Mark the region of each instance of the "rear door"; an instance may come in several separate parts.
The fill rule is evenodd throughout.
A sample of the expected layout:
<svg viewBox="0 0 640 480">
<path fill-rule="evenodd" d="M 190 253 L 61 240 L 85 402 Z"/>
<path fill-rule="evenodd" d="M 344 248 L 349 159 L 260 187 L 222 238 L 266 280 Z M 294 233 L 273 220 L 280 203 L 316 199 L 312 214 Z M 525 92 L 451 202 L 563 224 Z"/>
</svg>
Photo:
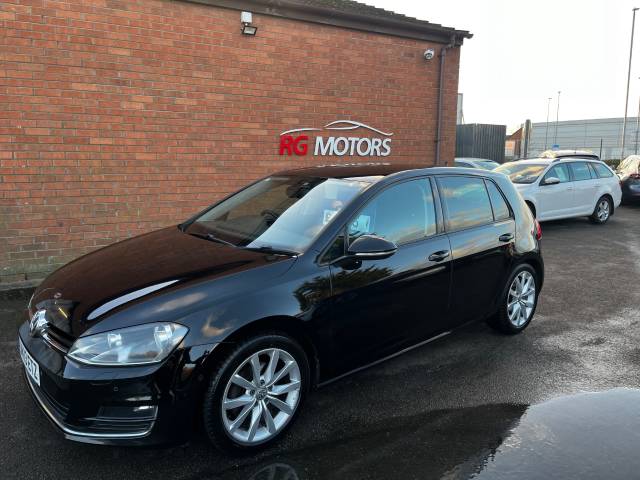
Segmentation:
<svg viewBox="0 0 640 480">
<path fill-rule="evenodd" d="M 443 206 L 446 227 L 451 245 L 453 265 L 451 316 L 450 325 L 453 326 L 483 317 L 490 313 L 498 293 L 502 291 L 511 269 L 511 255 L 515 240 L 515 221 L 511 210 L 502 193 L 493 181 L 474 176 L 438 176 L 438 186 Z"/>
<path fill-rule="evenodd" d="M 547 220 L 571 215 L 575 206 L 573 198 L 574 194 L 574 188 L 567 164 L 558 164 L 549 169 L 540 182 L 538 186 L 537 198 L 538 202 L 537 216 L 539 220 Z M 545 184 L 546 180 L 554 177 L 559 179 L 561 183 L 555 184 Z"/>
<path fill-rule="evenodd" d="M 574 205 L 573 214 L 578 215 L 584 215 L 591 214 L 594 208 L 596 202 L 599 185 L 599 181 L 589 167 L 588 163 L 583 161 L 576 161 L 568 163 L 572 175 L 574 188 L 573 203 Z"/>
</svg>

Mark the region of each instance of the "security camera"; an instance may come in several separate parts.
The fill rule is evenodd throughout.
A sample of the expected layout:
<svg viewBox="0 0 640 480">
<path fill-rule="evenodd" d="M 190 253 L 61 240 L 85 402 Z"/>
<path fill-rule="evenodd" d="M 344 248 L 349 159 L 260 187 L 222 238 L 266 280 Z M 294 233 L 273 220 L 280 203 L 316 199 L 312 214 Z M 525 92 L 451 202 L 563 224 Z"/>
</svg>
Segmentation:
<svg viewBox="0 0 640 480">
<path fill-rule="evenodd" d="M 425 60 L 429 61 L 430 60 L 434 58 L 435 54 L 435 53 L 434 49 L 430 48 L 428 49 L 426 49 L 423 55 L 424 55 Z"/>
</svg>

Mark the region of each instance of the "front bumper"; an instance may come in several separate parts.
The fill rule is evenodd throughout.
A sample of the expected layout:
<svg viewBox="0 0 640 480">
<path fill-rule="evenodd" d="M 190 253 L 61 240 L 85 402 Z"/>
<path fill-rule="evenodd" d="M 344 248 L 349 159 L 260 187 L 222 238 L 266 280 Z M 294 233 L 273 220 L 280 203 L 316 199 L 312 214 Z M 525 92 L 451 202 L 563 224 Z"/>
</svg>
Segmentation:
<svg viewBox="0 0 640 480">
<path fill-rule="evenodd" d="M 178 348 L 164 362 L 155 365 L 128 367 L 95 367 L 83 365 L 67 359 L 63 353 L 53 348 L 40 337 L 31 337 L 26 323 L 19 329 L 19 336 L 28 352 L 37 361 L 40 371 L 40 383 L 39 387 L 25 372 L 26 382 L 35 401 L 47 417 L 67 439 L 88 443 L 119 445 L 151 445 L 183 443 L 188 440 L 196 417 L 197 404 L 204 386 L 199 372 L 203 360 L 213 347 Z"/>
</svg>

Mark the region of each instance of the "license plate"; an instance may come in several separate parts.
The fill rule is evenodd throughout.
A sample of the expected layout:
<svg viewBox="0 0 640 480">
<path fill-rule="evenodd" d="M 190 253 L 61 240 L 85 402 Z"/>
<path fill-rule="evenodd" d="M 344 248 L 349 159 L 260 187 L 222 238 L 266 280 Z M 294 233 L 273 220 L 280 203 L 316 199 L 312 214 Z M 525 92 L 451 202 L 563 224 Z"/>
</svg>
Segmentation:
<svg viewBox="0 0 640 480">
<path fill-rule="evenodd" d="M 23 343 L 19 338 L 19 349 L 20 355 L 26 371 L 33 381 L 40 387 L 40 378 L 39 365 L 28 352 Z"/>
</svg>

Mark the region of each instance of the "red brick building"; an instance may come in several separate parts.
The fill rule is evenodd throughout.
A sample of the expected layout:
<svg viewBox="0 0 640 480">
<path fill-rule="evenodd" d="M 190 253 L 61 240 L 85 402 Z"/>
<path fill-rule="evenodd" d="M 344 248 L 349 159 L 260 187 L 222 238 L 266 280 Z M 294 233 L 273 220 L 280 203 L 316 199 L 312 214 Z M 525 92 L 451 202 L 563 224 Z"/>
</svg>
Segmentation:
<svg viewBox="0 0 640 480">
<path fill-rule="evenodd" d="M 249 181 L 279 169 L 316 164 L 363 161 L 406 162 L 421 165 L 448 164 L 454 157 L 459 50 L 468 33 L 345 0 L 201 0 L 194 2 L 159 0 L 4 0 L 0 10 L 0 284 L 37 279 L 75 257 L 118 240 L 178 222 Z M 241 11 L 251 12 L 255 36 L 241 33 Z M 358 127 L 343 120 L 363 123 L 374 129 L 332 130 L 336 127 Z M 286 131 L 304 128 L 320 128 L 280 135 Z M 330 135 L 335 136 L 333 148 L 326 144 Z M 358 143 L 350 137 L 372 139 Z"/>
</svg>

